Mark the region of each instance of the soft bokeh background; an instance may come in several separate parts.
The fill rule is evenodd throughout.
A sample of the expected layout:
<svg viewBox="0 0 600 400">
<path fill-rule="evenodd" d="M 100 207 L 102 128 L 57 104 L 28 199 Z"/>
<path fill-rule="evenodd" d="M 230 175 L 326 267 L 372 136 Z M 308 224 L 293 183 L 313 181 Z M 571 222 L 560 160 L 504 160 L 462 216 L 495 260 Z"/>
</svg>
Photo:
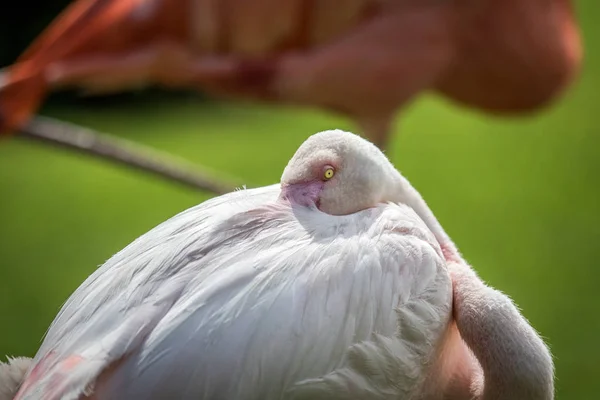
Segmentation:
<svg viewBox="0 0 600 400">
<path fill-rule="evenodd" d="M 394 163 L 422 193 L 448 231 L 485 280 L 509 294 L 550 344 L 557 364 L 557 399 L 595 399 L 600 391 L 600 297 L 597 250 L 600 242 L 600 44 L 600 3 L 596 0 L 576 1 L 585 41 L 586 57 L 582 78 L 555 107 L 531 119 L 491 119 L 425 95 L 406 110 L 389 153 Z M 131 171 L 55 149 L 17 140 L 0 142 L 0 355 L 34 355 L 43 334 L 66 298 L 100 264 L 139 235 L 178 212 L 207 199 L 206 195 Z M 198 96 L 151 91 L 93 100 L 78 99 L 70 95 L 53 95 L 41 113 L 132 139 L 173 153 L 203 165 L 233 174 L 255 185 L 275 183 L 297 146 L 312 132 L 335 127 L 354 129 L 347 121 L 318 112 L 253 104 L 212 102 Z M 29 10 L 0 12 L 0 65 L 9 64 L 44 25 L 68 2 L 64 0 L 43 2 L 19 1 Z"/>
</svg>

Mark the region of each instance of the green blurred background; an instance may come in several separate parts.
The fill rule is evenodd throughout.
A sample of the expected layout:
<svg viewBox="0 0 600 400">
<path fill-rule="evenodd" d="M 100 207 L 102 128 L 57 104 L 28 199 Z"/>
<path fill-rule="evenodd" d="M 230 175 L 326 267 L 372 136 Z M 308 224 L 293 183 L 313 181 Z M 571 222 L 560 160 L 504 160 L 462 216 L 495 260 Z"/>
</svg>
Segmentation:
<svg viewBox="0 0 600 400">
<path fill-rule="evenodd" d="M 426 95 L 404 111 L 389 154 L 395 164 L 422 193 L 440 220 L 484 279 L 511 296 L 551 346 L 557 365 L 557 399 L 598 399 L 600 366 L 600 305 L 596 251 L 600 241 L 600 142 L 598 118 L 600 114 L 600 3 L 596 0 L 575 1 L 584 34 L 585 60 L 581 78 L 553 109 L 527 119 L 492 119 Z M 102 162 L 25 141 L 15 140 L 0 142 L 0 355 L 34 355 L 46 330 L 68 295 L 99 265 L 138 236 L 178 212 L 207 199 L 207 195 Z M 153 146 L 195 162 L 240 177 L 254 185 L 275 183 L 295 149 L 310 133 L 329 128 L 355 129 L 345 120 L 319 112 L 254 104 L 210 101 L 199 96 L 151 90 L 98 99 L 80 99 L 68 94 L 52 95 L 41 113 L 91 127 Z M 0 65 L 8 65 L 68 1 L 22 2 L 30 11 L 0 13 Z"/>
</svg>

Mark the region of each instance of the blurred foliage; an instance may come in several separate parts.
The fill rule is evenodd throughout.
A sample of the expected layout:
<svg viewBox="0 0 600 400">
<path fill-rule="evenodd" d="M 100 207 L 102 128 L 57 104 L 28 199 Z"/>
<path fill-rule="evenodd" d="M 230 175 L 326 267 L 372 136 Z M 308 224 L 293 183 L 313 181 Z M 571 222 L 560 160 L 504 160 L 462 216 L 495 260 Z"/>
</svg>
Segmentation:
<svg viewBox="0 0 600 400">
<path fill-rule="evenodd" d="M 584 400 L 596 398 L 599 392 L 600 326 L 598 284 L 600 275 L 595 256 L 600 233 L 600 139 L 597 119 L 600 101 L 600 28 L 597 24 L 600 6 L 596 0 L 577 1 L 585 38 L 586 58 L 581 78 L 555 107 L 531 118 L 493 119 L 460 108 L 431 96 L 424 96 L 404 111 L 389 156 L 425 197 L 440 220 L 484 279 L 511 296 L 549 343 L 556 358 L 557 399 Z M 0 355 L 34 355 L 44 333 L 67 297 L 95 268 L 142 233 L 176 213 L 206 199 L 206 195 L 98 161 L 15 139 L 0 144 Z M 312 132 L 334 127 L 353 129 L 347 121 L 320 112 L 234 103 L 205 103 L 192 96 L 133 94 L 94 101 L 58 102 L 54 95 L 42 113 L 119 135 L 166 150 L 203 165 L 242 177 L 254 185 L 275 183 L 297 146 Z M 0 13 L 0 64 L 12 57 L 65 1 L 48 2 L 9 18 Z"/>
</svg>

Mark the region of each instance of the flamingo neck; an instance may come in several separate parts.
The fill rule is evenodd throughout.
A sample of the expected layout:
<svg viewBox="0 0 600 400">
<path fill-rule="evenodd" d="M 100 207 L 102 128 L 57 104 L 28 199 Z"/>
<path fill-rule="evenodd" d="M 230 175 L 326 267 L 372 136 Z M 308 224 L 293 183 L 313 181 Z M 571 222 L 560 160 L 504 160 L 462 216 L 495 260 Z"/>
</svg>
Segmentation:
<svg viewBox="0 0 600 400">
<path fill-rule="evenodd" d="M 456 246 L 445 231 L 421 195 L 409 182 L 406 178 L 398 174 L 400 188 L 399 193 L 402 193 L 400 201 L 412 208 L 415 212 L 423 221 L 433 234 L 439 244 L 445 259 L 449 262 L 462 262 L 463 260 Z"/>
</svg>

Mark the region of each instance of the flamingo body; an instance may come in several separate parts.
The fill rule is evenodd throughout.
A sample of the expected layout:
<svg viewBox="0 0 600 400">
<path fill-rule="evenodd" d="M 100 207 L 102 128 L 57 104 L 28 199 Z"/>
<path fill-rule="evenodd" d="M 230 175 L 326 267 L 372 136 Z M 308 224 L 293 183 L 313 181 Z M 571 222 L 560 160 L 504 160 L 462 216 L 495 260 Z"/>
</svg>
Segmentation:
<svg viewBox="0 0 600 400">
<path fill-rule="evenodd" d="M 439 245 L 412 209 L 391 203 L 343 217 L 278 203 L 279 186 L 239 191 L 206 202 L 180 214 L 151 230 L 106 262 L 75 291 L 54 322 L 33 363 L 37 364 L 16 399 L 40 398 L 49 399 L 77 398 L 100 376 L 95 392 L 96 399 L 166 398 L 197 399 L 280 399 L 287 392 L 303 398 L 329 398 L 331 391 L 347 390 L 365 399 L 378 398 L 391 391 L 406 396 L 416 389 L 425 375 L 424 364 L 436 352 L 450 318 L 451 286 Z"/>
<path fill-rule="evenodd" d="M 283 171 L 280 185 L 233 192 L 198 205 L 155 227 L 108 260 L 73 293 L 55 319 L 21 383 L 23 361 L 0 365 L 0 393 L 14 393 L 15 382 L 21 385 L 15 399 L 202 399 L 295 399 L 512 400 L 517 399 L 552 400 L 554 391 L 552 358 L 543 341 L 505 295 L 485 285 L 468 265 L 420 195 L 375 145 L 353 134 L 337 130 L 314 134 L 301 145 Z"/>
</svg>

